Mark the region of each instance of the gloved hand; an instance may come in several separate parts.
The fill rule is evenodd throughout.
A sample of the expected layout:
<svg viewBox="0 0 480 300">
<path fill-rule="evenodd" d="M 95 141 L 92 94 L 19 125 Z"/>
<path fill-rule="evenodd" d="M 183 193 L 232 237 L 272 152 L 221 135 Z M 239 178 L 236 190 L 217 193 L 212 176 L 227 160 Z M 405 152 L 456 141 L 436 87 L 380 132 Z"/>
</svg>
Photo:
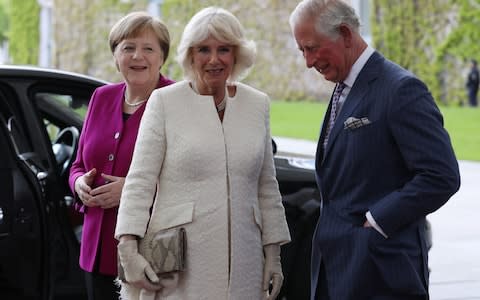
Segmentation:
<svg viewBox="0 0 480 300">
<path fill-rule="evenodd" d="M 152 291 L 144 289 L 141 290 L 139 300 L 154 300 L 156 297 L 159 293 L 162 297 L 166 297 L 171 294 L 176 290 L 178 283 L 179 277 L 179 273 L 177 272 L 172 272 L 174 273 L 170 273 L 164 274 L 159 276 L 159 283 L 162 287 L 162 291 Z"/>
<path fill-rule="evenodd" d="M 177 272 L 171 272 L 173 273 L 164 274 L 159 277 L 160 281 L 160 286 L 161 284 L 163 288 L 160 294 L 164 297 L 165 297 L 173 293 L 176 289 L 178 285 L 179 277 L 179 273 Z"/>
<path fill-rule="evenodd" d="M 265 256 L 265 260 L 263 282 L 263 288 L 266 293 L 266 300 L 274 300 L 278 295 L 280 291 L 283 281 L 283 276 L 281 264 L 280 251 L 280 244 L 268 244 L 263 247 Z M 272 285 L 272 290 L 270 293 L 269 291 L 270 282 Z"/>
<path fill-rule="evenodd" d="M 159 284 L 159 279 L 149 264 L 142 255 L 138 254 L 138 243 L 136 239 L 129 240 L 121 239 L 118 248 L 119 259 L 124 271 L 126 281 L 138 288 L 154 291 L 161 290 L 163 285 Z"/>
</svg>

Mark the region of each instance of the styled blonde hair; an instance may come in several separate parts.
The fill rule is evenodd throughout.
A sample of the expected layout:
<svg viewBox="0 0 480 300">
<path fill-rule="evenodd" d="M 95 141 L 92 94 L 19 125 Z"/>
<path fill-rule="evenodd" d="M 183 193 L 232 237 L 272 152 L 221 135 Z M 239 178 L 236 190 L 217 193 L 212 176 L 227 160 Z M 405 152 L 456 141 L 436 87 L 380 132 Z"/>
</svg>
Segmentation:
<svg viewBox="0 0 480 300">
<path fill-rule="evenodd" d="M 183 33 L 178 47 L 176 60 L 182 67 L 185 79 L 194 80 L 195 76 L 192 66 L 192 47 L 211 37 L 234 47 L 235 60 L 235 64 L 228 80 L 232 82 L 241 80 L 247 75 L 254 63 L 256 55 L 256 46 L 254 42 L 245 38 L 243 27 L 237 18 L 230 12 L 222 8 L 212 6 L 202 9 L 194 15 L 186 26 Z"/>
<path fill-rule="evenodd" d="M 152 30 L 157 38 L 161 49 L 162 49 L 164 57 L 164 61 L 166 61 L 169 53 L 170 45 L 170 37 L 169 32 L 165 24 L 161 20 L 150 15 L 148 13 L 139 11 L 140 12 L 132 12 L 123 17 L 115 24 L 113 26 L 109 34 L 109 43 L 112 54 L 114 53 L 116 48 L 123 40 L 138 36 L 146 30 Z"/>
</svg>

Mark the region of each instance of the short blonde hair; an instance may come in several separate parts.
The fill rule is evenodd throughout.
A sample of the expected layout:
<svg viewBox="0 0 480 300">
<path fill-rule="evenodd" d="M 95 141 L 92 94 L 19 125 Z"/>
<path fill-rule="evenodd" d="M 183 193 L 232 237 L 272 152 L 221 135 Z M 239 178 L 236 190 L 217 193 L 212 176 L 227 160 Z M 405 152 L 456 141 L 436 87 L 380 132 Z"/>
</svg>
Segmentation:
<svg viewBox="0 0 480 300">
<path fill-rule="evenodd" d="M 256 46 L 254 42 L 245 38 L 243 27 L 237 18 L 230 12 L 222 8 L 212 6 L 203 9 L 194 15 L 186 26 L 182 35 L 177 51 L 177 55 L 176 59 L 182 68 L 185 78 L 191 80 L 195 80 L 195 75 L 192 66 L 192 47 L 211 37 L 233 46 L 235 50 L 235 64 L 229 78 L 229 81 L 235 81 L 243 79 L 248 73 L 254 63 L 256 55 Z"/>
<path fill-rule="evenodd" d="M 112 28 L 109 35 L 109 43 L 112 54 L 114 53 L 117 46 L 125 39 L 135 37 L 147 30 L 152 30 L 157 38 L 161 49 L 162 49 L 164 57 L 164 61 L 166 61 L 169 53 L 170 45 L 170 37 L 169 32 L 165 24 L 161 20 L 150 15 L 147 12 L 131 12 L 119 20 Z"/>
</svg>

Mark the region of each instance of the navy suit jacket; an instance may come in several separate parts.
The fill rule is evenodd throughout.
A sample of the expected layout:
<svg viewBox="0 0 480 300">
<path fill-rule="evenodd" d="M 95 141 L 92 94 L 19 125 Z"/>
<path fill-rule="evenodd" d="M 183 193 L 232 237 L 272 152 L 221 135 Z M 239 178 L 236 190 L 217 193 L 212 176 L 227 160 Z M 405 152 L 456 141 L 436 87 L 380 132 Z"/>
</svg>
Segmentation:
<svg viewBox="0 0 480 300">
<path fill-rule="evenodd" d="M 316 155 L 316 175 L 322 198 L 322 210 L 312 242 L 312 299 L 315 299 L 315 291 L 318 281 L 320 262 L 324 264 L 331 299 L 373 299 L 377 296 L 390 295 L 399 295 L 402 300 L 414 295 L 428 299 L 428 259 L 425 238 L 425 216 L 442 206 L 459 189 L 460 179 L 458 165 L 448 134 L 443 126 L 443 118 L 426 86 L 411 73 L 374 52 L 362 69 L 352 87 L 332 129 L 326 150 L 322 148 L 330 107 L 324 120 Z M 388 236 L 387 240 L 376 229 L 363 227 L 366 211 L 370 211 L 376 222 Z M 371 123 L 355 128 L 346 128 L 344 123 L 349 117 L 367 118 Z"/>
</svg>

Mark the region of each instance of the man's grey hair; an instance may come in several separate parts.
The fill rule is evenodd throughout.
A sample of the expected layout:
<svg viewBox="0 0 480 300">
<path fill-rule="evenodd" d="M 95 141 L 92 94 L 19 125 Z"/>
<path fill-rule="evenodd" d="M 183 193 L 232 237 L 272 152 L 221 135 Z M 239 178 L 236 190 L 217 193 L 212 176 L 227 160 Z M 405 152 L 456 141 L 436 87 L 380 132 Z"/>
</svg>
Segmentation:
<svg viewBox="0 0 480 300">
<path fill-rule="evenodd" d="M 322 33 L 332 38 L 336 38 L 340 35 L 338 30 L 341 24 L 345 24 L 358 34 L 360 25 L 359 19 L 352 6 L 341 0 L 302 0 L 296 7 L 290 16 L 289 21 L 292 31 L 300 23 L 311 20 L 315 24 L 315 28 L 318 33 Z"/>
</svg>

